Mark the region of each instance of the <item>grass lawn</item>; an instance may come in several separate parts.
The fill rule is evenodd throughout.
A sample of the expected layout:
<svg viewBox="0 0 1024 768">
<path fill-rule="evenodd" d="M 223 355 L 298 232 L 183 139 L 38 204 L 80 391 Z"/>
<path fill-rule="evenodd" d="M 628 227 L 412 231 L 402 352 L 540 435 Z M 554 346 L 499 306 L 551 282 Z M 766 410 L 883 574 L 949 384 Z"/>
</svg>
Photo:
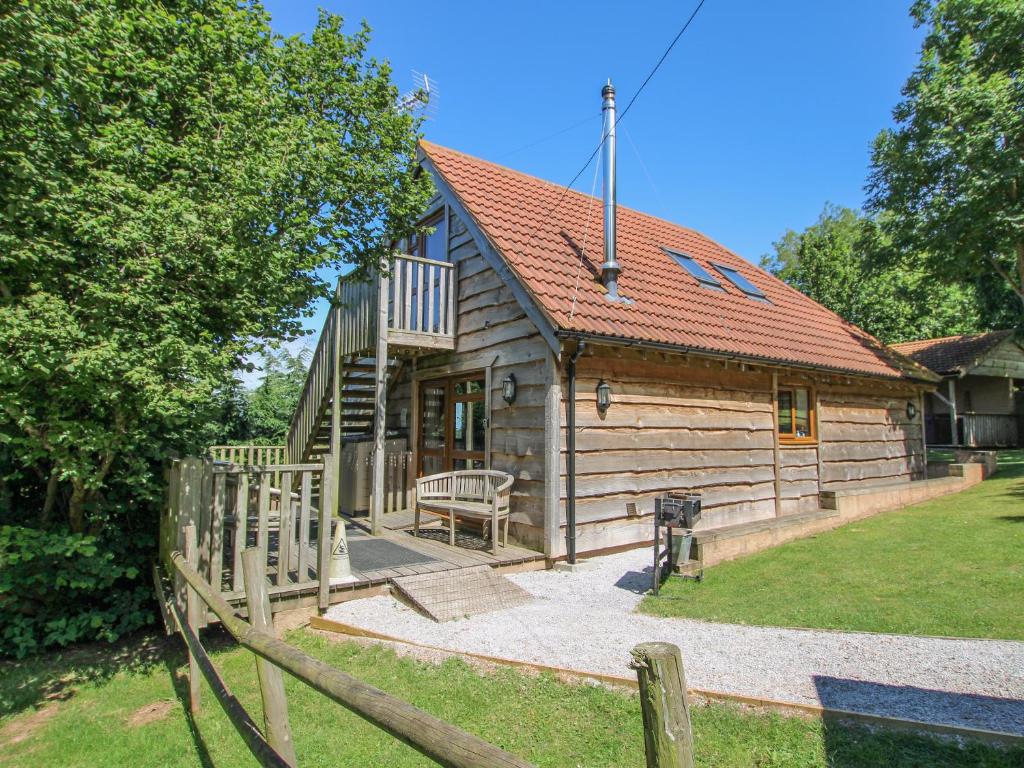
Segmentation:
<svg viewBox="0 0 1024 768">
<path fill-rule="evenodd" d="M 184 656 L 174 641 L 146 640 L 112 650 L 85 650 L 0 665 L 0 763 L 11 768 L 111 765 L 167 768 L 201 766 L 231 768 L 255 764 L 204 683 L 204 708 L 194 722 L 186 714 L 187 685 L 183 673 Z M 438 666 L 396 657 L 388 648 L 333 641 L 300 629 L 287 639 L 314 655 L 542 766 L 644 766 L 640 710 L 636 696 L 590 686 L 564 684 L 548 676 L 530 677 L 508 669 L 483 675 L 456 659 Z M 1024 748 L 1002 749 L 974 743 L 962 746 L 928 737 L 822 724 L 818 721 L 751 713 L 728 705 L 694 707 L 693 718 L 699 765 L 720 768 L 731 766 L 787 767 L 816 766 L 982 766 L 1000 768 L 1024 765 Z M 290 715 L 300 766 L 432 766 L 419 754 L 286 676 Z M 259 721 L 259 697 L 251 654 L 222 642 L 214 661 L 234 691 Z"/>
<path fill-rule="evenodd" d="M 1000 451 L 1000 469 L 991 479 L 969 490 L 847 525 L 841 528 L 707 569 L 703 583 L 671 579 L 658 597 L 646 596 L 639 609 L 650 614 L 747 624 L 1024 640 L 1024 451 Z"/>
</svg>

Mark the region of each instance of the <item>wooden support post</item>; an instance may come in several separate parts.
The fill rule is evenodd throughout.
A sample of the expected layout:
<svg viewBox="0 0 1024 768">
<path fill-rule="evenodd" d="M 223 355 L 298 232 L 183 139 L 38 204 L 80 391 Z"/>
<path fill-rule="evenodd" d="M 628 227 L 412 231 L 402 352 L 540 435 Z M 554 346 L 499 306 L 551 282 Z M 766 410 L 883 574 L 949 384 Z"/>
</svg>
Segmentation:
<svg viewBox="0 0 1024 768">
<path fill-rule="evenodd" d="M 297 762 L 288 716 L 288 710 L 281 670 L 266 659 L 256 655 L 256 664 L 262 699 L 264 716 L 264 734 L 271 747 L 287 761 L 289 765 L 295 766 Z M 258 548 L 245 550 L 242 556 L 244 580 L 249 622 L 254 629 L 273 634 L 271 608 L 265 571 L 265 563 Z"/>
<path fill-rule="evenodd" d="M 386 425 L 386 406 L 388 355 L 388 276 L 382 273 L 379 278 L 377 318 L 376 365 L 376 391 L 374 415 L 374 445 L 372 469 L 370 510 L 371 534 L 381 535 L 383 527 L 384 486 L 384 460 Z"/>
<path fill-rule="evenodd" d="M 189 673 L 190 711 L 194 715 L 200 711 L 200 672 L 197 657 L 189 650 Z M 186 585 L 186 621 L 190 631 L 197 634 L 201 621 L 201 608 L 199 596 L 191 585 Z M 183 553 L 187 564 L 195 570 L 198 570 L 199 562 L 196 528 L 194 524 L 189 524 L 184 529 L 184 549 Z"/>
<path fill-rule="evenodd" d="M 955 382 L 955 377 L 948 379 L 948 402 L 951 431 L 951 446 L 958 446 L 960 443 L 958 439 L 957 420 L 956 389 Z"/>
<path fill-rule="evenodd" d="M 292 484 L 292 472 L 280 472 L 280 510 L 278 544 L 278 558 L 276 580 L 277 585 L 284 585 L 290 583 L 289 572 L 291 568 L 291 545 L 294 534 L 293 523 Z"/>
<path fill-rule="evenodd" d="M 782 513 L 781 482 L 781 452 L 779 438 L 778 372 L 772 372 L 772 402 L 773 422 L 772 426 L 773 446 L 774 492 L 775 516 L 779 517 Z"/>
<path fill-rule="evenodd" d="M 338 503 L 340 499 L 340 488 L 341 476 L 340 467 L 342 447 L 341 436 L 342 402 L 342 383 L 344 379 L 344 370 L 342 362 L 342 334 L 341 283 L 339 279 L 335 294 L 335 304 L 330 311 L 335 313 L 334 334 L 332 352 L 332 416 L 330 442 L 330 452 L 333 458 L 330 468 L 333 483 L 335 507 L 330 510 L 332 517 L 339 515 Z"/>
<path fill-rule="evenodd" d="M 545 454 L 544 460 L 545 494 L 544 521 L 544 554 L 551 559 L 562 554 L 561 524 L 562 518 L 561 480 L 562 462 L 562 406 L 561 373 L 560 367 L 554 355 L 549 353 L 545 361 L 545 375 L 546 381 L 544 434 Z"/>
<path fill-rule="evenodd" d="M 632 651 L 632 665 L 637 673 L 640 692 L 647 768 L 695 768 L 691 726 L 683 665 L 679 648 L 674 644 L 659 642 L 638 644 Z"/>
<path fill-rule="evenodd" d="M 335 497 L 328 468 L 333 460 L 331 454 L 325 454 L 323 458 L 324 462 L 324 470 L 322 471 L 318 514 L 317 551 L 318 606 L 321 610 L 325 610 L 329 607 L 330 561 L 332 543 L 332 536 L 331 523 L 333 517 L 331 510 Z"/>
</svg>

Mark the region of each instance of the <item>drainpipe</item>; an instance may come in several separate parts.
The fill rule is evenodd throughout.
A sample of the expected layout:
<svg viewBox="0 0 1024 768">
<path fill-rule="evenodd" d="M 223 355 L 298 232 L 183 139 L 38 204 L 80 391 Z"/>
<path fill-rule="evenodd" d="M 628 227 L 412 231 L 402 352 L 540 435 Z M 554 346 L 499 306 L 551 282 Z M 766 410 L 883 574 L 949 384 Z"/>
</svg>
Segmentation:
<svg viewBox="0 0 1024 768">
<path fill-rule="evenodd" d="M 566 482 L 566 544 L 567 560 L 569 564 L 576 564 L 575 472 L 575 415 L 576 393 L 576 361 L 585 349 L 585 342 L 580 341 L 575 351 L 569 358 L 567 364 L 568 390 L 568 398 L 566 412 L 566 445 L 567 449 L 566 466 L 567 473 Z"/>
</svg>

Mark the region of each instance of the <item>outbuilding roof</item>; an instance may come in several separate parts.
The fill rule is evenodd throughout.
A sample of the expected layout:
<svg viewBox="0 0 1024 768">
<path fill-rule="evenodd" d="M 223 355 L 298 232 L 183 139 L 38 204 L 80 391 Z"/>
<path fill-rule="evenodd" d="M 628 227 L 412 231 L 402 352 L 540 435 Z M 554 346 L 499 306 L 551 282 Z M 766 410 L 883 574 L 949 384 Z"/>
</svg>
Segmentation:
<svg viewBox="0 0 1024 768">
<path fill-rule="evenodd" d="M 622 267 L 618 292 L 630 302 L 609 302 L 600 275 L 603 251 L 602 200 L 423 140 L 421 153 L 557 330 L 627 342 L 642 342 L 752 359 L 893 378 L 933 379 L 932 374 L 892 351 L 875 338 L 699 232 L 620 205 L 617 210 L 617 258 Z M 697 280 L 677 256 L 690 257 L 718 283 L 718 288 Z M 762 292 L 765 299 L 755 298 L 739 288 L 746 280 Z M 729 269 L 740 276 L 730 280 Z"/>
<path fill-rule="evenodd" d="M 940 375 L 962 375 L 972 368 L 990 351 L 1012 334 L 1013 330 L 1000 330 L 983 333 L 954 336 L 908 342 L 892 345 L 896 350 Z"/>
</svg>

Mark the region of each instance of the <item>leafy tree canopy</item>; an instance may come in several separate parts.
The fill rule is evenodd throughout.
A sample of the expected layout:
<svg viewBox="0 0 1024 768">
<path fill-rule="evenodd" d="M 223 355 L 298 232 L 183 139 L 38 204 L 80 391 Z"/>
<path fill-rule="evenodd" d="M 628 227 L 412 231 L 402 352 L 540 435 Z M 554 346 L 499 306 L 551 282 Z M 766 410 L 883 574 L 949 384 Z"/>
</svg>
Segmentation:
<svg viewBox="0 0 1024 768">
<path fill-rule="evenodd" d="M 327 292 L 317 271 L 349 262 L 363 268 L 380 260 L 389 238 L 405 235 L 429 195 L 427 178 L 414 174 L 416 124 L 398 109 L 388 66 L 367 56 L 368 28 L 345 35 L 340 17 L 323 12 L 310 38 L 275 36 L 259 3 L 222 0 L 40 0 L 9 4 L 0 13 L 0 220 L 0 452 L 1 500 L 33 498 L 10 490 L 37 487 L 45 523 L 65 521 L 72 531 L 100 533 L 157 496 L 154 468 L 173 451 L 195 451 L 213 436 L 208 426 L 237 364 L 265 344 L 296 338 L 311 301 Z"/>
<path fill-rule="evenodd" d="M 1024 52 L 1024 4 L 1018 0 L 916 0 L 910 13 L 917 24 L 928 28 L 917 67 L 903 88 L 904 100 L 893 110 L 897 128 L 883 131 L 875 141 L 869 185 L 869 210 L 889 214 L 881 221 L 899 246 L 924 254 L 923 268 L 949 283 L 982 278 L 993 271 L 1024 303 Z M 1022 322 L 1019 304 L 1015 322 Z"/>
<path fill-rule="evenodd" d="M 241 393 L 241 406 L 239 423 L 228 437 L 229 441 L 253 444 L 284 444 L 290 423 L 306 380 L 311 351 L 306 348 L 295 354 L 283 348 L 277 351 L 269 351 L 264 354 L 261 377 L 257 386 L 251 389 L 243 389 Z"/>
<path fill-rule="evenodd" d="M 848 208 L 826 205 L 817 222 L 802 232 L 789 230 L 774 245 L 774 255 L 762 257 L 762 266 L 824 306 L 887 343 L 977 331 L 981 322 L 973 287 L 951 286 L 936 282 L 920 264 L 920 260 L 895 251 L 876 221 Z M 888 264 L 883 269 L 875 266 L 880 260 Z"/>
</svg>

